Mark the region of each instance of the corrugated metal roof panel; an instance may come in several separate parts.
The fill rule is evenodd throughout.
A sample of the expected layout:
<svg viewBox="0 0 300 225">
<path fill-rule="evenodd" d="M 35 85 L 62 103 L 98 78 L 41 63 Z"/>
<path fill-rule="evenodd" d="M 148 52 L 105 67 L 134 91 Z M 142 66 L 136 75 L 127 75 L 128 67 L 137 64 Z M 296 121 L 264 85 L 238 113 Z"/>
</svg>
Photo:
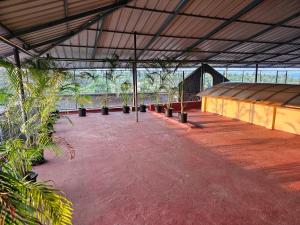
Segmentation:
<svg viewBox="0 0 300 225">
<path fill-rule="evenodd" d="M 53 20 L 64 17 L 64 12 L 63 1 L 57 0 L 41 0 L 29 1 L 11 0 L 9 1 L 0 1 L 0 8 L 6 13 L 1 13 L 0 16 L 1 23 L 2 23 L 11 29 L 15 30 L 20 29 L 27 27 L 31 27 L 38 24 L 42 24 L 47 22 Z"/>
<path fill-rule="evenodd" d="M 300 18 L 298 18 L 300 17 L 296 18 L 286 23 L 285 25 L 295 26 L 300 27 Z"/>
<path fill-rule="evenodd" d="M 211 58 L 211 60 L 225 60 L 223 61 L 227 60 L 229 61 L 233 60 L 231 61 L 235 60 L 239 60 L 245 57 L 249 56 L 249 54 L 232 54 L 226 53 L 222 53 L 216 56 Z"/>
<path fill-rule="evenodd" d="M 266 60 L 268 61 L 283 61 L 288 60 L 295 57 L 294 55 L 283 55 L 270 59 Z"/>
<path fill-rule="evenodd" d="M 67 1 L 68 5 L 68 14 L 71 15 L 77 14 L 83 12 L 81 11 L 86 11 L 91 10 L 95 8 L 102 7 L 109 5 L 115 2 L 114 0 L 100 0 L 102 1 L 96 0 L 83 0 L 85 1 L 79 0 L 69 0 Z"/>
<path fill-rule="evenodd" d="M 213 36 L 215 38 L 234 39 L 242 40 L 246 39 L 259 32 L 269 27 L 270 26 L 263 25 L 251 24 L 238 22 L 234 22 Z"/>
<path fill-rule="evenodd" d="M 209 16 L 213 17 L 215 16 L 223 18 L 229 18 L 240 11 L 243 8 L 251 2 L 251 0 L 245 0 L 241 1 L 235 0 L 224 0 L 220 1 L 210 0 L 200 0 L 196 1 L 191 1 L 185 9 L 184 12 L 186 13 L 190 13 L 198 15 Z"/>
<path fill-rule="evenodd" d="M 253 43 L 245 42 L 247 43 L 243 43 L 231 49 L 230 50 L 230 51 L 237 52 L 261 52 L 265 50 L 266 49 L 276 46 L 275 44 L 258 43 Z"/>
<path fill-rule="evenodd" d="M 253 1 L 251 0 L 242 1 L 236 0 L 226 0 L 222 1 L 208 0 L 190 1 L 181 13 L 191 14 L 193 16 L 177 15 L 171 23 L 163 32 L 164 37 L 160 37 L 149 47 L 158 50 L 172 49 L 174 51 L 145 51 L 142 57 L 147 59 L 176 56 L 182 50 L 194 43 L 196 39 L 204 36 L 225 21 L 219 18 L 228 19 Z M 104 29 L 119 32 L 103 32 L 97 45 L 101 47 L 107 47 L 113 49 L 97 49 L 97 57 L 107 58 L 116 52 L 122 58 L 133 57 L 133 51 L 116 48 L 133 48 L 133 35 L 118 33 L 123 31 L 131 33 L 135 32 L 155 35 L 170 13 L 174 11 L 180 0 L 140 0 L 138 1 L 131 1 L 128 5 L 144 8 L 148 10 L 136 9 L 125 6 L 105 18 Z M 65 10 L 63 0 L 29 0 L 25 1 L 19 0 L 11 0 L 9 1 L 0 1 L 0 19 L 11 26 L 7 27 L 13 31 L 58 19 L 66 17 L 66 12 L 71 15 L 115 3 L 115 0 L 67 0 L 68 5 Z M 243 20 L 274 23 L 283 19 L 299 11 L 299 0 L 266 0 L 241 18 Z M 75 45 L 75 47 L 59 46 L 50 51 L 51 55 L 61 57 L 89 58 L 93 55 L 95 40 L 98 33 L 94 30 L 88 30 L 81 33 L 64 42 L 63 45 Z M 252 54 L 236 54 L 222 53 L 223 50 L 238 43 L 233 41 L 215 40 L 205 40 L 196 48 L 205 51 L 218 51 L 222 54 L 192 52 L 184 54 L 188 59 L 195 60 L 205 59 L 212 56 L 211 60 L 226 61 L 233 62 L 230 66 L 238 66 L 242 65 L 233 63 Z M 28 44 L 33 45 L 61 37 L 77 29 L 96 15 L 92 15 L 84 18 L 27 34 L 22 37 Z M 238 39 L 243 40 L 270 26 L 238 22 L 234 22 L 213 36 L 214 38 L 225 39 Z M 293 55 L 280 56 L 271 59 L 268 61 L 278 61 L 278 65 L 289 59 L 298 63 L 298 59 L 292 59 L 298 54 L 297 45 L 290 45 L 286 44 L 268 51 L 264 54 L 256 55 L 244 60 L 248 62 L 265 60 L 270 57 L 272 53 L 284 53 L 294 50 Z M 278 27 L 259 37 L 255 40 L 275 42 L 285 42 L 299 36 L 299 29 Z M 257 43 L 245 42 L 229 50 L 239 53 L 262 52 L 275 45 L 264 43 Z M 137 47 L 142 50 L 153 36 L 145 35 L 137 35 Z M 286 24 L 298 27 L 299 17 Z M 75 65 L 88 66 L 95 63 L 82 62 Z M 267 62 L 261 61 L 260 67 L 267 66 Z M 218 17 L 213 19 L 204 19 L 203 16 Z M 45 45 L 36 49 L 41 50 L 49 45 Z M 93 24 L 92 28 L 97 29 L 97 24 Z M 300 38 L 292 43 L 300 43 Z M 1 52 L 7 52 L 3 46 Z M 165 11 L 160 14 L 157 10 Z M 169 35 L 174 37 L 165 37 Z M 176 38 L 173 36 L 181 36 Z"/>
<path fill-rule="evenodd" d="M 284 27 L 278 27 L 264 34 L 263 34 L 253 40 L 259 41 L 263 41 L 276 42 L 276 41 L 283 42 L 290 40 L 299 36 L 299 29 L 288 28 Z"/>
<path fill-rule="evenodd" d="M 259 55 L 255 55 L 251 57 L 244 60 L 244 61 L 248 62 L 247 61 L 251 62 L 249 61 L 259 61 L 264 60 L 268 58 L 273 57 L 272 55 L 264 54 L 257 54 Z M 275 54 L 274 56 L 276 56 Z"/>
<path fill-rule="evenodd" d="M 163 33 L 165 35 L 186 36 L 193 37 L 197 37 L 199 38 L 204 36 L 210 32 L 214 29 L 219 25 L 220 25 L 222 21 L 218 20 L 207 19 L 194 17 L 186 16 L 177 16 L 175 21 L 174 19 L 173 21 Z"/>
<path fill-rule="evenodd" d="M 270 53 L 286 53 L 296 49 L 299 49 L 300 47 L 300 46 L 292 45 L 291 45 L 285 44 L 287 45 L 283 45 L 275 48 L 265 52 Z"/>
<path fill-rule="evenodd" d="M 276 23 L 282 20 L 283 20 L 293 14 L 299 12 L 300 8 L 300 1 L 298 0 L 265 0 L 259 5 L 241 18 L 242 19 L 250 21 L 263 22 L 272 23 Z"/>
<path fill-rule="evenodd" d="M 190 52 L 188 53 L 184 56 L 189 56 L 189 59 L 192 60 L 203 60 L 214 55 L 213 53 L 204 53 L 200 52 L 202 53 L 198 52 Z"/>
<path fill-rule="evenodd" d="M 192 39 L 185 39 L 175 38 L 159 37 L 150 47 L 150 48 L 159 49 L 169 49 L 176 50 L 183 49 L 187 47 L 193 43 L 195 41 Z"/>
<path fill-rule="evenodd" d="M 229 41 L 225 41 L 207 40 L 198 45 L 197 48 L 198 49 L 206 51 L 221 51 L 234 45 L 238 43 L 238 42 Z"/>
</svg>

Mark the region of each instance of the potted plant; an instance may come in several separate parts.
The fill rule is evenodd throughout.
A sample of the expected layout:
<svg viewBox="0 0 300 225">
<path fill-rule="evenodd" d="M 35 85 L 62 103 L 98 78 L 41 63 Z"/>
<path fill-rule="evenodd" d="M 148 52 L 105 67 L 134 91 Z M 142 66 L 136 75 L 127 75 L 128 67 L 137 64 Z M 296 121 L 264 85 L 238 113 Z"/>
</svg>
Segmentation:
<svg viewBox="0 0 300 225">
<path fill-rule="evenodd" d="M 103 96 L 101 100 L 102 104 L 102 106 L 101 111 L 102 115 L 108 115 L 109 111 L 108 106 L 109 99 L 108 94 L 109 85 L 108 84 L 108 75 L 106 71 L 105 76 L 105 95 Z M 114 71 L 112 68 L 109 73 L 110 75 L 109 77 L 111 78 Z M 111 68 L 112 66 L 114 64 L 111 64 Z"/>
<path fill-rule="evenodd" d="M 167 102 L 165 110 L 165 114 L 167 117 L 171 117 L 173 116 L 172 114 L 173 112 L 172 103 L 177 90 L 177 88 L 172 86 L 168 86 L 167 91 Z"/>
<path fill-rule="evenodd" d="M 101 99 L 101 106 L 102 104 L 101 110 L 101 114 L 103 115 L 107 115 L 109 114 L 108 101 L 108 97 L 107 95 L 105 96 Z"/>
<path fill-rule="evenodd" d="M 172 103 L 175 96 L 178 88 L 176 86 L 175 73 L 177 69 L 176 67 L 175 70 L 172 71 L 172 68 L 167 68 L 167 70 L 169 70 L 168 74 L 169 74 L 165 87 L 167 94 L 167 102 L 165 110 L 165 114 L 167 117 L 171 117 L 173 116 L 173 112 Z"/>
<path fill-rule="evenodd" d="M 90 103 L 91 101 L 91 97 L 86 95 L 83 95 L 79 93 L 79 89 L 78 87 L 75 93 L 75 100 L 78 105 L 79 103 L 78 114 L 79 112 L 79 117 L 85 117 L 86 115 L 86 107 L 85 109 L 84 105 Z"/>
<path fill-rule="evenodd" d="M 153 92 L 152 96 L 155 103 L 154 108 L 155 106 L 155 110 L 157 113 L 161 113 L 162 111 L 162 107 L 160 95 L 160 91 L 163 89 L 163 85 L 161 77 L 161 74 L 156 71 L 151 71 L 152 67 L 150 66 L 153 64 L 149 64 L 151 65 L 146 65 L 150 67 L 151 68 L 147 68 L 148 73 L 146 73 L 146 77 L 145 77 L 149 86 L 152 87 L 152 92 Z"/>
<path fill-rule="evenodd" d="M 184 78 L 185 80 L 184 73 L 182 79 L 182 80 L 180 84 L 179 83 L 179 88 L 180 104 L 180 112 L 178 113 L 179 115 L 179 121 L 182 123 L 187 123 L 187 114 L 188 116 L 187 112 L 184 111 Z"/>
<path fill-rule="evenodd" d="M 144 92 L 140 92 L 139 95 L 139 99 L 141 103 L 139 109 L 140 112 L 146 112 L 147 105 L 146 107 L 145 102 L 145 93 Z"/>
<path fill-rule="evenodd" d="M 129 113 L 130 111 L 130 107 L 128 106 L 129 98 L 129 94 L 131 87 L 131 83 L 130 85 L 129 81 L 126 81 L 121 84 L 121 96 L 123 104 L 123 113 Z"/>
<path fill-rule="evenodd" d="M 146 65 L 145 67 L 148 71 L 149 72 L 145 75 L 154 91 L 155 101 L 155 111 L 161 114 L 163 107 L 161 103 L 161 97 L 160 95 L 161 91 L 167 91 L 168 99 L 168 101 L 166 111 L 166 115 L 168 116 L 172 116 L 172 114 L 171 101 L 172 101 L 176 91 L 175 78 L 175 73 L 182 63 L 176 63 L 172 61 L 172 59 L 167 58 L 163 59 L 164 60 L 158 59 L 155 60 L 151 63 Z M 161 71 L 154 70 L 153 72 L 153 68 L 159 68 L 160 70 Z"/>
<path fill-rule="evenodd" d="M 32 160 L 40 156 L 45 148 L 49 149 L 53 144 L 52 140 L 49 136 L 49 131 L 53 127 L 49 125 L 49 121 L 52 117 L 51 114 L 58 99 L 57 93 L 63 76 L 62 72 L 52 67 L 50 71 L 48 65 L 52 63 L 45 60 L 29 61 L 22 70 L 21 70 L 5 59 L 0 59 L 0 65 L 6 69 L 6 74 L 9 81 L 7 87 L 8 91 L 8 95 L 4 95 L 0 93 L 0 102 L 5 100 L 5 112 L 2 116 L 1 125 L 5 133 L 0 146 L 0 192 L 5 194 L 1 197 L 0 218 L 0 224 L 37 224 L 54 225 L 71 224 L 71 219 L 72 213 L 71 204 L 62 194 L 47 183 L 36 182 L 37 173 L 32 171 Z M 24 86 L 21 88 L 20 84 L 22 80 L 20 77 L 29 79 L 23 79 Z M 19 95 L 23 87 L 24 96 Z"/>
<path fill-rule="evenodd" d="M 139 107 L 139 111 L 142 112 L 146 112 L 147 106 L 145 104 L 145 97 L 146 93 L 145 92 L 147 89 L 147 82 L 146 84 L 144 80 L 141 85 L 139 95 L 139 99 L 141 103 Z"/>
</svg>

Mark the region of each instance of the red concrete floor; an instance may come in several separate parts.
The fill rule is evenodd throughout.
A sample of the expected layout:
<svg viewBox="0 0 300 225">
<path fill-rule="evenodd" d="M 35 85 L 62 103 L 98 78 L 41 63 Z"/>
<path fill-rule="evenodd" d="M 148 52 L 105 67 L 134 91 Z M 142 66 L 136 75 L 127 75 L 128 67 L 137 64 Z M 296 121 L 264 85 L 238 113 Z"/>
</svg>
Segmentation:
<svg viewBox="0 0 300 225">
<path fill-rule="evenodd" d="M 70 126 L 66 120 L 60 120 L 56 127 L 56 134 L 65 150 L 70 148 L 67 143 L 71 144 L 76 156 L 72 161 L 66 152 L 61 158 L 54 157 L 50 152 L 46 156 L 49 162 L 35 168 L 39 175 L 39 180 L 53 180 L 56 186 L 64 191 L 74 205 L 74 225 L 81 225 L 274 225 L 300 225 L 300 136 L 267 129 L 216 115 L 194 111 L 189 116 L 196 128 L 186 128 L 173 122 L 162 119 L 149 112 L 140 115 L 141 123 L 134 123 L 134 112 L 127 115 L 118 112 L 112 113 L 108 116 L 103 116 L 98 113 L 90 114 L 85 118 L 80 118 L 75 115 L 70 116 L 74 124 Z"/>
</svg>

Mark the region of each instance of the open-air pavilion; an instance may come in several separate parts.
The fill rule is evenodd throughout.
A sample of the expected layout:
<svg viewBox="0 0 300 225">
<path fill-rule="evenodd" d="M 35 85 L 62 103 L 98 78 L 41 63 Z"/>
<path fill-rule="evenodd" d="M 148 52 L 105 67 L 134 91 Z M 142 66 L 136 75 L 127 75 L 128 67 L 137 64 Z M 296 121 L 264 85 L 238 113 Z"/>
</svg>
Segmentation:
<svg viewBox="0 0 300 225">
<path fill-rule="evenodd" d="M 73 211 L 72 222 L 77 225 L 239 225 L 295 225 L 300 224 L 300 0 L 77 0 L 0 0 L 0 44 L 1 66 L 12 69 L 0 70 L 0 100 L 3 118 L 9 118 L 9 112 L 19 119 L 7 128 L 3 126 L 0 135 L 1 146 L 4 150 L 11 139 L 22 139 L 26 148 L 36 146 L 35 137 L 45 132 L 61 150 L 60 157 L 50 151 L 42 150 L 44 163 L 33 166 L 32 170 L 38 173 L 37 182 L 48 181 L 72 202 Z M 58 84 L 44 85 L 45 91 L 33 92 L 39 73 L 51 79 L 61 73 L 69 76 Z M 14 70 L 16 92 L 10 91 L 4 95 L 8 81 L 4 76 Z M 1 168 L 8 164 L 10 157 L 0 156 Z M 54 112 L 56 117 L 51 123 L 43 117 L 45 113 L 52 118 Z M 52 103 L 59 111 L 45 108 Z M 45 119 L 45 126 L 34 129 L 30 127 L 42 124 Z M 63 92 L 59 91 L 69 84 L 74 85 Z M 44 61 L 51 61 L 49 68 L 45 69 Z M 41 106 L 29 106 L 33 102 L 39 102 Z M 0 222 L 5 221 L 1 211 Z M 51 145 L 43 145 L 47 150 Z"/>
</svg>

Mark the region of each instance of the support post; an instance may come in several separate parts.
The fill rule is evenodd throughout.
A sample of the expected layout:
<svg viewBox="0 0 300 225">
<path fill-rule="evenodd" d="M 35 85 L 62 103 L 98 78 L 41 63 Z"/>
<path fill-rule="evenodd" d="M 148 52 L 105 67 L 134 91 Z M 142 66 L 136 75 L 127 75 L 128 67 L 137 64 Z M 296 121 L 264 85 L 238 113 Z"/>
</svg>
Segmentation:
<svg viewBox="0 0 300 225">
<path fill-rule="evenodd" d="M 255 75 L 255 83 L 257 83 L 258 79 L 258 64 L 256 64 Z"/>
<path fill-rule="evenodd" d="M 204 88 L 203 82 L 204 80 L 204 65 L 205 64 L 201 63 L 201 67 L 200 82 L 200 92 L 202 92 Z"/>
<path fill-rule="evenodd" d="M 184 86 L 185 74 L 183 70 L 182 77 L 182 81 L 181 85 L 182 84 L 180 88 L 179 86 L 180 92 L 180 112 L 183 113 L 184 111 L 184 99 L 185 95 Z"/>
<path fill-rule="evenodd" d="M 133 80 L 134 84 L 133 82 L 134 98 L 134 103 L 136 118 L 136 122 L 138 122 L 138 102 L 137 85 L 137 57 L 136 44 L 136 40 L 137 42 L 136 37 L 137 33 L 135 31 L 134 33 L 134 54 L 133 71 Z"/>
<path fill-rule="evenodd" d="M 76 79 L 75 68 L 74 70 L 74 74 L 73 75 L 74 81 L 76 84 Z M 75 108 L 77 111 L 78 107 L 78 103 L 76 99 L 75 101 Z"/>
<path fill-rule="evenodd" d="M 279 73 L 277 69 L 276 76 L 275 84 L 276 83 L 277 85 L 278 81 L 278 77 Z"/>
<path fill-rule="evenodd" d="M 14 48 L 14 57 L 16 65 L 18 72 L 17 70 L 18 81 L 19 91 L 20 105 L 21 109 L 22 117 L 24 124 L 27 120 L 27 117 L 24 106 L 25 98 L 25 93 L 24 88 L 22 75 L 21 71 L 21 67 L 19 55 L 19 52 L 17 48 Z"/>
<path fill-rule="evenodd" d="M 285 78 L 285 84 L 287 84 L 287 71 L 286 69 Z"/>
</svg>

